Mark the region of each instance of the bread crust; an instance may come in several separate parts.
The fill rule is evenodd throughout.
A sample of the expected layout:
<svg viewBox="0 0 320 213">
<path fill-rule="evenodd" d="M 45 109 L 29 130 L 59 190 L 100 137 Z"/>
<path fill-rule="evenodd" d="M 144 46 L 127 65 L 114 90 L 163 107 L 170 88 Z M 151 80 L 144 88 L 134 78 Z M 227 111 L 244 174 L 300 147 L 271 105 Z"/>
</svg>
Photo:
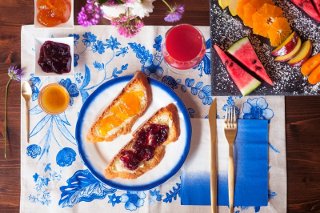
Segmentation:
<svg viewBox="0 0 320 213">
<path fill-rule="evenodd" d="M 177 107 L 172 103 L 164 107 L 159 110 L 147 121 L 143 124 L 133 133 L 133 137 L 119 152 L 112 160 L 106 168 L 104 173 L 106 178 L 110 179 L 117 178 L 131 179 L 135 179 L 152 169 L 160 163 L 163 158 L 165 154 L 165 149 L 167 144 L 174 142 L 179 138 L 180 134 L 180 125 Z M 138 132 L 146 126 L 153 123 L 160 124 L 164 124 L 169 126 L 169 131 L 167 140 L 155 149 L 154 157 L 147 161 L 145 159 L 137 169 L 133 171 L 123 168 L 124 171 L 118 171 L 114 168 L 117 162 L 122 163 L 120 159 L 120 154 L 123 150 L 130 149 L 133 145 L 135 141 L 138 136 Z M 165 115 L 169 117 L 167 121 L 158 119 Z"/>
<path fill-rule="evenodd" d="M 139 117 L 141 117 L 146 111 L 150 104 L 152 100 L 152 96 L 151 87 L 147 78 L 141 71 L 137 71 L 134 76 L 128 84 L 124 87 L 120 93 L 106 108 L 100 115 L 98 118 L 91 127 L 87 135 L 87 141 L 95 143 L 96 142 L 110 142 L 120 135 L 129 133 L 130 132 L 132 127 Z M 146 103 L 141 110 L 141 111 L 131 118 L 129 119 L 131 119 L 128 123 L 120 125 L 116 131 L 110 135 L 106 136 L 107 137 L 102 137 L 96 134 L 95 133 L 95 129 L 99 120 L 104 118 L 109 112 L 110 108 L 117 103 L 122 95 L 127 92 L 130 88 L 135 86 L 139 84 L 140 85 L 141 85 L 146 95 Z"/>
</svg>

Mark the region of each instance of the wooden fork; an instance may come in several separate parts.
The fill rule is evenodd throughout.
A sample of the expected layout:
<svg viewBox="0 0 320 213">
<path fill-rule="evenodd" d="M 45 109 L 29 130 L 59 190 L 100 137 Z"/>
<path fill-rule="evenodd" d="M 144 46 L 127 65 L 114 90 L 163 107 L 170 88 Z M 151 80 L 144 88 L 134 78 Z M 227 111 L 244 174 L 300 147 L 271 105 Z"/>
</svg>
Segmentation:
<svg viewBox="0 0 320 213">
<path fill-rule="evenodd" d="M 236 137 L 237 131 L 237 120 L 236 111 L 234 106 L 230 107 L 228 107 L 227 110 L 225 121 L 225 127 L 224 129 L 225 135 L 229 145 L 229 155 L 228 176 L 228 185 L 229 205 L 229 212 L 232 213 L 234 212 L 234 185 L 235 187 L 234 180 L 234 142 Z"/>
</svg>

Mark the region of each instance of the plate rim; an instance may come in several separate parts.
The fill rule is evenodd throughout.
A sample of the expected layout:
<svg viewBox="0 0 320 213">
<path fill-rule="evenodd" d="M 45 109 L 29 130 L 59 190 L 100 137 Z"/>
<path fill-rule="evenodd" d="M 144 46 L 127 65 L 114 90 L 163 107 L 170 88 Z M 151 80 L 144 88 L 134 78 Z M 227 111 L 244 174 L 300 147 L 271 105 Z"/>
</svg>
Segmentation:
<svg viewBox="0 0 320 213">
<path fill-rule="evenodd" d="M 80 110 L 76 125 L 75 134 L 75 138 L 77 142 L 79 154 L 84 164 L 95 177 L 102 182 L 112 187 L 123 190 L 134 190 L 139 191 L 151 189 L 165 182 L 176 174 L 181 168 L 187 157 L 190 150 L 192 131 L 191 123 L 189 114 L 186 107 L 183 102 L 178 96 L 171 88 L 159 81 L 155 79 L 148 77 L 147 78 L 151 86 L 153 85 L 158 87 L 163 90 L 176 101 L 176 104 L 179 110 L 182 114 L 184 118 L 186 127 L 186 145 L 183 152 L 182 156 L 172 170 L 165 175 L 156 180 L 151 182 L 147 184 L 141 184 L 134 186 L 129 186 L 124 184 L 120 184 L 112 181 L 106 178 L 97 171 L 94 168 L 86 157 L 86 153 L 83 147 L 83 142 L 81 139 L 81 129 L 84 115 L 89 104 L 102 92 L 109 87 L 122 82 L 128 82 L 132 79 L 134 75 L 127 75 L 115 78 L 114 78 L 104 83 L 97 88 L 86 100 L 82 106 Z"/>
</svg>

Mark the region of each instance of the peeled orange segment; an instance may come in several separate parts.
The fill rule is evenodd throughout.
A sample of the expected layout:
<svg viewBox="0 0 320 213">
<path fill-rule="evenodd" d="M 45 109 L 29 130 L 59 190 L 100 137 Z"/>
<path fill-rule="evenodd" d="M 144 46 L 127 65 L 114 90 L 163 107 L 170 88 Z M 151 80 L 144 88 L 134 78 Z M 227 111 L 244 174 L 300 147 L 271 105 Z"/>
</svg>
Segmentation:
<svg viewBox="0 0 320 213">
<path fill-rule="evenodd" d="M 244 7 L 244 12 L 242 20 L 243 20 L 244 25 L 252 28 L 253 26 L 252 13 L 253 15 L 256 11 L 256 8 L 251 5 L 251 3 L 247 3 Z"/>
<path fill-rule="evenodd" d="M 273 4 L 272 0 L 250 0 L 242 6 L 241 4 L 242 2 L 239 4 L 238 3 L 239 12 L 241 15 L 241 17 L 239 14 L 239 16 L 243 21 L 245 25 L 252 28 L 253 26 L 253 21 L 252 17 L 254 13 L 260 9 L 265 3 L 271 4 L 271 5 Z M 241 6 L 243 9 L 240 9 Z M 242 15 L 242 10 L 243 10 L 243 14 Z M 238 12 L 238 9 L 237 10 Z"/>
<path fill-rule="evenodd" d="M 268 37 L 268 31 L 271 26 L 275 21 L 275 20 L 277 17 L 281 17 L 283 13 L 282 9 L 274 5 L 273 5 L 266 3 L 255 13 L 254 13 L 252 17 L 253 21 L 253 32 L 264 37 Z"/>
<path fill-rule="evenodd" d="M 272 0 L 250 0 L 250 4 L 255 8 L 257 9 L 255 10 L 259 10 L 265 3 L 272 5 L 274 5 L 274 4 Z"/>
<path fill-rule="evenodd" d="M 286 18 L 282 17 L 279 17 L 275 18 L 267 33 L 270 40 L 271 46 L 275 47 L 280 45 L 291 33 L 292 31 L 290 26 Z"/>
<path fill-rule="evenodd" d="M 239 17 L 242 19 L 244 18 L 244 11 L 245 7 L 244 6 L 249 2 L 251 1 L 249 0 L 238 0 L 237 6 L 236 7 L 236 11 Z"/>
</svg>

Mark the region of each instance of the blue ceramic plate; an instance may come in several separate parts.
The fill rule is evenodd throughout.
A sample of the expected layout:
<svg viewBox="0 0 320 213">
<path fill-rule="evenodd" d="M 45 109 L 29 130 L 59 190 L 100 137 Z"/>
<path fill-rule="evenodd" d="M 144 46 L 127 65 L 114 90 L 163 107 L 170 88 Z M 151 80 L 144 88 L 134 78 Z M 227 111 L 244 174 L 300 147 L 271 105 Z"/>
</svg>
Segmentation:
<svg viewBox="0 0 320 213">
<path fill-rule="evenodd" d="M 147 120 L 159 109 L 173 102 L 177 106 L 179 114 L 181 134 L 176 142 L 167 145 L 165 155 L 161 162 L 154 168 L 136 179 L 131 180 L 119 178 L 111 179 L 105 178 L 103 174 L 106 167 L 111 160 L 120 150 L 124 146 L 129 142 L 132 137 L 130 134 L 120 136 L 111 142 L 90 143 L 86 141 L 86 135 L 93 123 L 100 114 L 112 101 L 132 78 L 132 76 L 124 76 L 109 81 L 103 84 L 90 95 L 84 104 L 81 109 L 76 127 L 76 139 L 78 143 L 79 152 L 85 164 L 92 173 L 101 181 L 115 188 L 126 190 L 147 190 L 161 184 L 170 178 L 180 169 L 186 158 L 190 148 L 191 132 L 192 131 L 189 116 L 186 108 L 178 96 L 167 86 L 153 79 L 149 79 L 152 91 L 153 99 L 151 104 L 146 112 L 135 124 L 132 129 L 132 133 L 143 123 Z"/>
</svg>

